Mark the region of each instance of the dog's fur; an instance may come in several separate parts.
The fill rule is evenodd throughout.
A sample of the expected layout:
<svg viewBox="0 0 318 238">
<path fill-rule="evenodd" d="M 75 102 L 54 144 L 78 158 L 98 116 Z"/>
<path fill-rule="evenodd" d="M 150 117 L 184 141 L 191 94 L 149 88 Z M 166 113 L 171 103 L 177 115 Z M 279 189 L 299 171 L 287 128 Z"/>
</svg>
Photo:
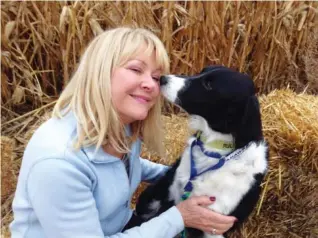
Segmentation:
<svg viewBox="0 0 318 238">
<path fill-rule="evenodd" d="M 192 130 L 200 131 L 207 141 L 220 140 L 234 142 L 236 151 L 245 147 L 235 159 L 228 160 L 221 168 L 204 173 L 193 180 L 193 190 L 190 196 L 201 195 L 214 196 L 217 200 L 208 208 L 222 214 L 235 216 L 239 222 L 234 225 L 231 230 L 235 229 L 239 224 L 245 220 L 252 211 L 258 201 L 260 193 L 260 185 L 267 169 L 268 149 L 263 137 L 259 105 L 255 93 L 253 81 L 246 75 L 221 66 L 206 67 L 200 74 L 190 77 L 170 75 L 161 77 L 160 83 L 163 95 L 170 101 L 178 105 L 190 114 L 190 126 Z M 136 208 L 136 214 L 145 221 L 160 214 L 180 202 L 185 186 L 189 180 L 190 174 L 190 152 L 191 144 L 197 137 L 191 136 L 188 141 L 188 145 L 182 156 L 171 168 L 164 177 L 155 184 L 148 187 L 140 196 Z M 198 146 L 192 148 L 196 169 L 200 170 L 215 164 L 218 160 L 206 156 Z M 215 238 L 224 236 L 213 235 L 197 230 L 187 228 L 187 237 L 211 237 Z M 205 152 L 212 150 L 223 155 L 229 154 L 229 150 L 213 149 L 204 147 Z"/>
</svg>

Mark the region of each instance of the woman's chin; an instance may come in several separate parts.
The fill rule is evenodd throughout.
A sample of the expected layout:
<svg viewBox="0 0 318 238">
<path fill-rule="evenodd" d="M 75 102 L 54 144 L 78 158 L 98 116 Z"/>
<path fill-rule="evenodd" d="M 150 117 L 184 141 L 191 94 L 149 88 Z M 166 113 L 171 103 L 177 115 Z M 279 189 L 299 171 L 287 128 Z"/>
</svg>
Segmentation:
<svg viewBox="0 0 318 238">
<path fill-rule="evenodd" d="M 137 115 L 136 114 L 135 120 L 137 121 L 141 121 L 146 119 L 148 114 L 149 113 L 141 113 Z"/>
<path fill-rule="evenodd" d="M 132 123 L 136 121 L 141 121 L 146 119 L 148 114 L 148 112 L 143 112 L 137 113 L 139 112 L 135 112 L 129 115 L 129 116 L 127 115 L 123 116 L 122 114 L 121 118 L 124 124 L 128 124 Z"/>
</svg>

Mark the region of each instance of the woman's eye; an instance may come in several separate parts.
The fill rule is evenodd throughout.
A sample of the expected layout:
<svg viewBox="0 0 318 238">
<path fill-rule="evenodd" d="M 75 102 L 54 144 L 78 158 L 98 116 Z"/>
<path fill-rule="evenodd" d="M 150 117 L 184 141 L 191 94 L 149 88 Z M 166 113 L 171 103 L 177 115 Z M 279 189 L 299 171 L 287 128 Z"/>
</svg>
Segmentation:
<svg viewBox="0 0 318 238">
<path fill-rule="evenodd" d="M 141 69 L 137 68 L 131 68 L 129 69 L 137 73 L 141 73 L 142 72 Z"/>
<path fill-rule="evenodd" d="M 157 83 L 158 82 L 160 81 L 160 77 L 153 77 L 153 81 L 154 79 Z"/>
</svg>

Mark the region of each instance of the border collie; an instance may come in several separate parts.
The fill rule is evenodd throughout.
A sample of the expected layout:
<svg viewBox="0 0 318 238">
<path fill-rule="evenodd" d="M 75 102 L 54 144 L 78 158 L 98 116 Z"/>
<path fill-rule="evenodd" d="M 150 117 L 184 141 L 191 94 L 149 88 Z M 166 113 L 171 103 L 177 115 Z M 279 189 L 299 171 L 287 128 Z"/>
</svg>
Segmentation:
<svg viewBox="0 0 318 238">
<path fill-rule="evenodd" d="M 140 195 L 136 207 L 136 215 L 146 221 L 158 215 L 183 200 L 191 196 L 201 195 L 214 196 L 217 200 L 208 208 L 214 211 L 226 215 L 234 216 L 239 220 L 229 231 L 236 229 L 248 216 L 257 204 L 261 190 L 260 186 L 267 170 L 268 148 L 263 136 L 259 104 L 255 92 L 253 82 L 248 75 L 237 72 L 222 66 L 211 66 L 203 69 L 201 73 L 191 77 L 171 75 L 161 77 L 160 82 L 161 91 L 165 98 L 184 109 L 190 116 L 190 128 L 197 132 L 188 139 L 188 143 L 181 157 L 171 168 L 164 177 L 155 184 L 150 186 Z M 186 237 L 207 237 L 220 238 L 225 236 L 209 234 L 192 228 L 186 228 Z"/>
</svg>

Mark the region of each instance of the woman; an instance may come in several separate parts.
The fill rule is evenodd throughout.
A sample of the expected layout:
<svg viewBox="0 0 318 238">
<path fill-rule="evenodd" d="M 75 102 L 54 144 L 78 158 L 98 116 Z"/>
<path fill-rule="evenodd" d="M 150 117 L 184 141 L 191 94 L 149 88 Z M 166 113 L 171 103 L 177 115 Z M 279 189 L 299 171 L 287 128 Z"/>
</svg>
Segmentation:
<svg viewBox="0 0 318 238">
<path fill-rule="evenodd" d="M 161 41 L 152 33 L 143 29 L 117 28 L 105 32 L 94 39 L 87 48 L 73 77 L 61 95 L 53 111 L 53 117 L 39 127 L 27 145 L 23 158 L 13 205 L 14 219 L 10 226 L 13 238 L 74 237 L 173 237 L 183 230 L 185 226 L 221 234 L 232 226 L 235 218 L 217 214 L 203 207 L 212 203 L 208 197 L 197 197 L 191 198 L 171 208 L 159 216 L 144 223 L 140 226 L 121 232 L 132 216 L 130 205 L 132 196 L 141 180 L 152 182 L 165 173 L 167 167 L 140 158 L 141 138 L 148 147 L 162 154 L 162 139 L 160 119 L 159 76 L 168 73 L 169 63 L 167 54 Z"/>
</svg>

